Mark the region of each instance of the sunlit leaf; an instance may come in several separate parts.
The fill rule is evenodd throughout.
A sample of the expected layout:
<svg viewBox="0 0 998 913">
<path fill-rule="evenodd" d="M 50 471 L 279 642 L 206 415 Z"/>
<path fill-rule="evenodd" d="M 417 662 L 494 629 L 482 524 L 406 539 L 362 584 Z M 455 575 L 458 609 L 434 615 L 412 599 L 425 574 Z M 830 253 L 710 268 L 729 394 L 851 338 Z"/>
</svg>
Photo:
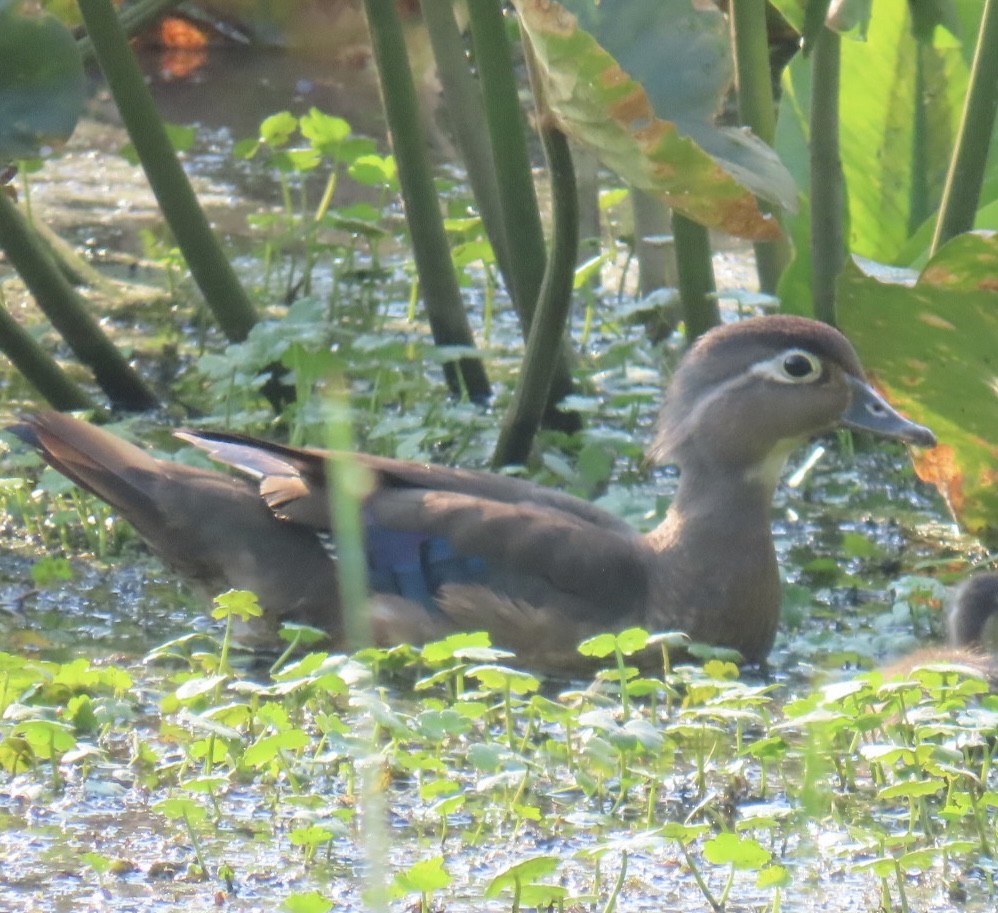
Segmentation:
<svg viewBox="0 0 998 913">
<path fill-rule="evenodd" d="M 293 894 L 283 900 L 281 908 L 289 913 L 328 913 L 333 909 L 334 903 L 319 893 L 313 891 Z"/>
<path fill-rule="evenodd" d="M 704 844 L 704 857 L 714 864 L 728 864 L 737 869 L 757 869 L 769 861 L 771 853 L 755 840 L 732 833 L 721 833 Z"/>
<path fill-rule="evenodd" d="M 417 863 L 395 877 L 393 891 L 398 897 L 413 892 L 425 894 L 447 887 L 451 881 L 451 877 L 444 867 L 444 861 L 442 856 L 437 856 Z"/>
<path fill-rule="evenodd" d="M 847 263 L 838 283 L 839 324 L 854 343 L 871 376 L 902 412 L 933 429 L 940 446 L 914 454 L 920 477 L 937 485 L 960 523 L 970 531 L 990 538 L 998 534 L 998 387 L 998 287 L 994 283 L 994 264 L 998 251 L 998 235 L 968 241 L 959 237 L 943 247 L 924 269 L 915 286 L 881 281 L 863 272 L 856 263 Z"/>
<path fill-rule="evenodd" d="M 489 898 L 496 898 L 506 889 L 515 889 L 520 885 L 548 876 L 556 872 L 561 863 L 561 859 L 557 856 L 551 855 L 544 855 L 534 857 L 515 864 L 505 869 L 493 878 L 485 888 L 484 897 Z"/>
</svg>

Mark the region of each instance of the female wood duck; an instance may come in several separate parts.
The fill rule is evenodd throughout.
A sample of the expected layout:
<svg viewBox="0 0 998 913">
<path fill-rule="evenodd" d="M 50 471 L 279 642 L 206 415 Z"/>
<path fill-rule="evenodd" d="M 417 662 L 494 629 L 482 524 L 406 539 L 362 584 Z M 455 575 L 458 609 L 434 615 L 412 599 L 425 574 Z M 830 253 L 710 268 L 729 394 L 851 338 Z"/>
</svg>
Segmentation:
<svg viewBox="0 0 998 913">
<path fill-rule="evenodd" d="M 763 661 L 772 647 L 779 614 L 780 584 L 770 526 L 771 499 L 785 460 L 794 448 L 810 437 L 839 425 L 922 446 L 934 446 L 932 432 L 901 417 L 867 384 L 856 352 L 841 333 L 823 324 L 789 315 L 745 320 L 707 332 L 687 353 L 669 384 L 650 456 L 680 466 L 677 494 L 662 524 L 645 536 L 589 502 L 512 477 L 364 455 L 354 457 L 371 472 L 373 487 L 363 504 L 374 638 L 380 645 L 427 641 L 459 629 L 488 631 L 496 644 L 514 650 L 522 664 L 553 671 L 572 671 L 583 663 L 574 646 L 594 633 L 637 625 L 656 631 L 683 630 L 695 640 L 737 648 L 748 661 Z M 271 622 L 290 618 L 326 629 L 335 642 L 343 639 L 325 474 L 326 454 L 224 433 L 180 432 L 177 436 L 241 472 L 245 478 L 159 460 L 91 425 L 55 412 L 30 417 L 10 430 L 37 449 L 53 467 L 121 512 L 165 562 L 215 593 L 231 588 L 254 590 Z"/>
</svg>

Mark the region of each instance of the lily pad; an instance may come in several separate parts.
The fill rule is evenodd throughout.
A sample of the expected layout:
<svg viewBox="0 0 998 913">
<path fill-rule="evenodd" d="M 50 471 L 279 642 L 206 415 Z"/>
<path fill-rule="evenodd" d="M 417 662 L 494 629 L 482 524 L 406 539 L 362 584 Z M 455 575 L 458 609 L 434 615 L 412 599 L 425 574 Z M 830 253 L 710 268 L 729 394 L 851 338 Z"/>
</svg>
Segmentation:
<svg viewBox="0 0 998 913">
<path fill-rule="evenodd" d="M 724 18 L 711 4 L 694 4 L 689 0 L 571 0 L 513 0 L 536 56 L 547 102 L 563 131 L 592 150 L 604 164 L 637 188 L 649 192 L 701 224 L 754 240 L 775 238 L 781 233 L 775 220 L 759 211 L 755 195 L 792 210 L 796 204 L 796 185 L 773 151 L 745 128 L 719 127 L 714 121 L 731 81 L 730 47 Z"/>
<path fill-rule="evenodd" d="M 80 56 L 70 30 L 54 17 L 46 14 L 30 15 L 21 12 L 23 4 L 9 0 L 0 0 L 0 162 L 35 157 L 48 146 L 62 143 L 70 136 L 83 109 L 86 85 Z"/>
<path fill-rule="evenodd" d="M 912 284 L 895 269 L 888 277 L 876 278 L 853 261 L 844 268 L 838 283 L 838 310 L 841 327 L 853 341 L 873 380 L 899 409 L 934 430 L 940 443 L 935 449 L 915 452 L 915 468 L 920 478 L 936 484 L 961 526 L 993 543 L 998 541 L 998 294 L 994 268 L 998 258 L 998 235 L 961 235 L 942 248 Z"/>
</svg>

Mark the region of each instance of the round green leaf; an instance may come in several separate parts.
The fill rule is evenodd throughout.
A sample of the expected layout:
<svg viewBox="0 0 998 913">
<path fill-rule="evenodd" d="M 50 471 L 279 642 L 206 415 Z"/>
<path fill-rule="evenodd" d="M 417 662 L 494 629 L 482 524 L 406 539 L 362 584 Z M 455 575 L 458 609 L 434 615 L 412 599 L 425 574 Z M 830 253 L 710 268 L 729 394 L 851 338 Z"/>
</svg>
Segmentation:
<svg viewBox="0 0 998 913">
<path fill-rule="evenodd" d="M 85 80 L 81 59 L 71 31 L 54 17 L 46 14 L 27 15 L 20 12 L 20 4 L 8 2 L 0 5 L 0 161 L 35 157 L 47 146 L 64 142 L 72 132 L 85 104 Z"/>
</svg>

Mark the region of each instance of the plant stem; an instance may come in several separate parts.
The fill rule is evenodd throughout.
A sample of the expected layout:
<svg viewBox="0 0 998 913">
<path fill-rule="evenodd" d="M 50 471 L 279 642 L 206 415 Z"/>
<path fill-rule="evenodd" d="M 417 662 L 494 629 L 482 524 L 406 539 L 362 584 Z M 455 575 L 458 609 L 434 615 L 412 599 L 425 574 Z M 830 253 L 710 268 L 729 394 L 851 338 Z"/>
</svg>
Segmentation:
<svg viewBox="0 0 998 913">
<path fill-rule="evenodd" d="M 56 264 L 47 247 L 38 237 L 13 201 L 4 193 L 0 192 L 0 245 L 34 297 L 39 307 L 80 360 L 91 369 L 98 384 L 115 406 L 122 409 L 139 411 L 154 408 L 158 405 L 158 398 L 127 362 L 89 314 L 84 303 Z M 40 365 L 36 364 L 31 368 L 34 377 L 42 377 Z M 12 338 L 7 341 L 17 345 L 17 340 Z M 23 355 L 26 351 L 22 344 L 20 348 Z M 70 392 L 62 389 L 60 395 Z"/>
<path fill-rule="evenodd" d="M 970 230 L 973 225 L 989 151 L 989 145 L 998 107 L 998 0 L 985 0 L 969 86 L 955 150 L 951 162 L 931 249 L 932 254 L 945 242 L 956 235 Z"/>
<path fill-rule="evenodd" d="M 209 869 L 199 840 L 195 832 L 194 828 L 186 811 L 183 814 L 183 819 L 189 836 L 201 871 L 202 878 L 206 880 L 209 876 Z"/>
<path fill-rule="evenodd" d="M 520 319 L 524 338 L 528 339 L 547 273 L 545 243 L 525 134 L 511 49 L 500 0 L 476 0 L 467 6 L 488 128 L 495 163 L 505 248 L 512 268 L 510 293 Z M 553 375 L 546 398 L 546 417 L 550 423 L 574 431 L 579 423 L 556 413 L 552 406 L 573 390 L 568 348 L 560 338 L 550 357 L 554 362 Z M 527 42 L 524 37 L 522 44 L 526 55 Z"/>
<path fill-rule="evenodd" d="M 227 338 L 233 341 L 244 340 L 257 319 L 255 311 L 212 230 L 173 148 L 140 69 L 127 43 L 127 38 L 110 0 L 80 0 L 79 7 L 99 63 L 154 195 L 201 292 Z"/>
<path fill-rule="evenodd" d="M 496 165 L 490 141 L 481 90 L 470 70 L 451 0 L 425 0 L 421 5 L 449 114 L 449 121 L 466 167 L 469 183 L 498 264 L 507 284 L 512 288 L 514 265 L 510 261 L 502 224 L 502 207 L 496 175 Z"/>
<path fill-rule="evenodd" d="M 4 307 L 0 304 L 0 350 L 49 404 L 59 411 L 69 411 L 91 409 L 95 407 L 90 397 L 65 374 L 57 363 L 38 343 L 33 337 L 18 324 Z"/>
<path fill-rule="evenodd" d="M 721 913 L 722 908 L 718 901 L 714 896 L 695 863 L 685 843 L 679 840 L 679 844 L 691 873 L 693 876 L 704 897 L 715 913 Z"/>
<path fill-rule="evenodd" d="M 677 286 L 678 280 L 674 239 L 666 240 L 672 233 L 669 208 L 659 199 L 646 192 L 631 187 L 630 196 L 634 225 L 634 252 L 638 265 L 638 282 L 640 295 L 645 296 L 658 289 Z"/>
<path fill-rule="evenodd" d="M 730 17 L 740 121 L 749 126 L 754 134 L 767 144 L 772 145 L 775 134 L 776 115 L 770 70 L 766 17 L 767 0 L 731 0 Z M 792 258 L 787 238 L 783 236 L 777 240 L 754 243 L 760 289 L 771 294 L 775 293 L 780 276 Z M 760 199 L 760 211 L 774 213 L 779 209 Z"/>
<path fill-rule="evenodd" d="M 453 267 L 419 115 L 418 100 L 409 64 L 405 41 L 394 0 L 364 0 L 387 121 L 390 130 L 422 294 L 435 343 L 439 346 L 475 347 Z M 491 394 L 490 386 L 481 360 L 464 357 L 444 365 L 449 388 L 456 395 L 466 394 L 473 400 L 484 400 Z"/>
<path fill-rule="evenodd" d="M 675 243 L 679 288 L 685 327 L 686 337 L 688 344 L 721 321 L 715 293 L 716 289 L 711 256 L 711 249 L 708 229 L 674 210 L 672 220 Z"/>
<path fill-rule="evenodd" d="M 503 225 L 506 247 L 515 266 L 511 292 L 524 325 L 524 334 L 529 331 L 545 270 L 545 243 L 526 142 L 511 49 L 499 0 L 478 0 L 468 5 L 469 20 L 495 165 L 499 196 L 503 209 Z"/>
<path fill-rule="evenodd" d="M 505 417 L 492 461 L 494 468 L 527 461 L 534 437 L 540 424 L 552 385 L 552 379 L 570 311 L 578 243 L 578 197 L 572 160 L 567 139 L 554 122 L 546 106 L 539 85 L 534 82 L 540 120 L 539 128 L 548 162 L 552 188 L 552 247 L 537 308 L 528 338 L 523 364 L 513 400 Z"/>
<path fill-rule="evenodd" d="M 604 907 L 602 913 L 611 913 L 615 910 L 618 898 L 626 876 L 628 860 L 628 855 L 626 851 L 622 851 L 622 856 L 621 867 L 610 894 Z"/>
<path fill-rule="evenodd" d="M 337 580 L 348 649 L 355 651 L 371 645 L 373 639 L 369 612 L 367 566 L 361 504 L 371 484 L 364 468 L 351 457 L 353 446 L 347 395 L 342 382 L 334 383 L 327 426 L 327 444 L 332 453 L 327 462 L 326 472 L 329 483 L 330 502 L 329 506 L 337 552 Z"/>
<path fill-rule="evenodd" d="M 827 27 L 821 29 L 816 38 L 813 59 L 810 135 L 812 298 L 814 316 L 830 325 L 835 325 L 835 282 L 845 260 L 843 174 L 839 147 L 840 51 L 840 35 Z"/>
</svg>

